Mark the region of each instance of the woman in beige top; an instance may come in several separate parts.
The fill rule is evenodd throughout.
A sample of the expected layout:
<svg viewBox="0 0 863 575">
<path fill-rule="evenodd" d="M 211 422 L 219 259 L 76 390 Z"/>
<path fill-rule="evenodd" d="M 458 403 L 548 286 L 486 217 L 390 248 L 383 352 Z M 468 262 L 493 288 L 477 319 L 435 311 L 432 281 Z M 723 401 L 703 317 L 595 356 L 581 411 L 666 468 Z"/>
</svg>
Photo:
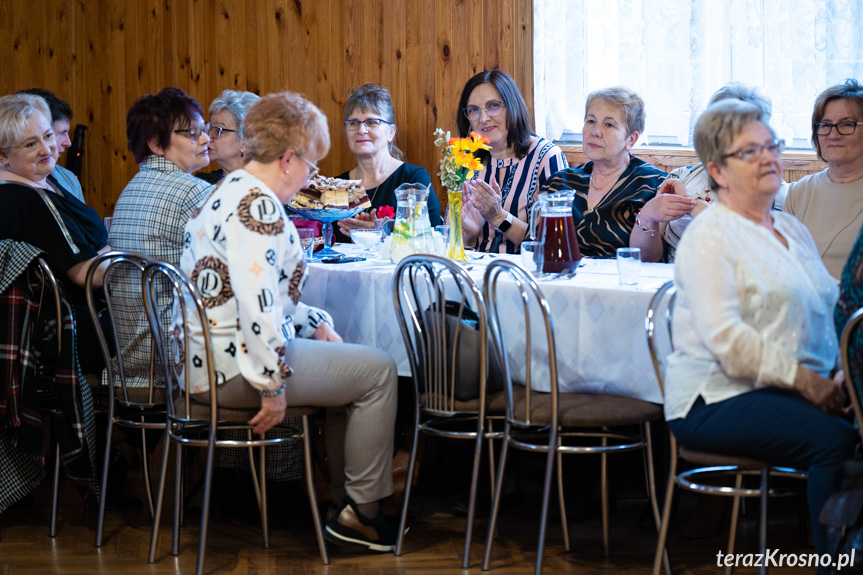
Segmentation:
<svg viewBox="0 0 863 575">
<path fill-rule="evenodd" d="M 841 84 L 832 86 L 820 94 L 815 103 L 813 114 L 812 140 L 819 158 L 827 162 L 829 168 L 790 184 L 784 211 L 794 215 L 804 223 L 812 235 L 825 266 L 834 278 L 839 278 L 863 223 L 863 122 L 863 87 L 853 78 Z"/>
</svg>

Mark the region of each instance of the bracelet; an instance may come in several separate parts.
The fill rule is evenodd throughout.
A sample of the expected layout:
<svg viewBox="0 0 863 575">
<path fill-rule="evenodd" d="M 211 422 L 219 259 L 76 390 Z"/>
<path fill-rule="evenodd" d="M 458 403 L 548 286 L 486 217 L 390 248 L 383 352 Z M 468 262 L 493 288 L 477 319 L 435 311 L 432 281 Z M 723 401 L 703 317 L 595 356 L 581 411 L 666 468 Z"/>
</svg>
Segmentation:
<svg viewBox="0 0 863 575">
<path fill-rule="evenodd" d="M 259 392 L 262 397 L 275 397 L 283 393 L 283 392 L 286 387 L 286 383 L 283 381 L 282 386 L 275 390 L 260 390 Z"/>
<path fill-rule="evenodd" d="M 636 215 L 635 221 L 635 225 L 639 227 L 643 232 L 649 234 L 651 238 L 656 236 L 655 235 L 656 230 L 652 229 L 650 229 L 641 224 L 639 217 L 640 213 Z"/>
</svg>

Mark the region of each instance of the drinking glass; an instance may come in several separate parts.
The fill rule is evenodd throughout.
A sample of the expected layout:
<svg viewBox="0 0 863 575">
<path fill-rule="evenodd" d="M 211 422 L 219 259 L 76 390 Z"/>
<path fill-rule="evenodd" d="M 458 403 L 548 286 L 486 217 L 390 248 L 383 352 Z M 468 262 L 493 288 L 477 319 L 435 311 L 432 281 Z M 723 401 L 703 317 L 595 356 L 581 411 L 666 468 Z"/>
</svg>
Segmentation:
<svg viewBox="0 0 863 575">
<path fill-rule="evenodd" d="M 618 248 L 616 254 L 620 285 L 637 285 L 639 281 L 639 277 L 641 264 L 641 248 Z"/>
<path fill-rule="evenodd" d="M 544 242 L 540 241 L 523 241 L 520 245 L 522 266 L 531 274 L 542 272 L 544 260 Z"/>
<path fill-rule="evenodd" d="M 435 231 L 439 232 L 443 238 L 445 246 L 446 244 L 447 246 L 450 229 L 450 225 L 439 225 L 434 227 Z"/>
<path fill-rule="evenodd" d="M 104 218 L 104 224 L 107 231 L 110 232 L 111 227 L 113 218 L 110 216 Z"/>
<path fill-rule="evenodd" d="M 301 248 L 305 254 L 306 260 L 311 260 L 313 256 L 314 246 L 315 230 L 310 228 L 297 228 L 297 232 L 299 236 Z"/>
<path fill-rule="evenodd" d="M 373 229 L 362 228 L 350 230 L 350 235 L 353 242 L 365 249 L 360 255 L 367 258 L 373 258 L 377 256 L 377 249 L 384 237 L 384 230 L 377 228 Z"/>
</svg>

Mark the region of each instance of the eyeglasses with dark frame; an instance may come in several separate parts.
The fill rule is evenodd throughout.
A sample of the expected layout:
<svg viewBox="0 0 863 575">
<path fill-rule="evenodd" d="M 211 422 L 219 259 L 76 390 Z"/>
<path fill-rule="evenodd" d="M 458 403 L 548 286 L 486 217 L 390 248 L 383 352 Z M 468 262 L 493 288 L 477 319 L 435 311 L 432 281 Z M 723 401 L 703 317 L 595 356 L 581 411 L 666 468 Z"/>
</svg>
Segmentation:
<svg viewBox="0 0 863 575">
<path fill-rule="evenodd" d="M 172 131 L 179 134 L 184 133 L 188 134 L 189 139 L 193 142 L 197 142 L 200 138 L 200 136 L 205 134 L 209 137 L 210 124 L 206 123 L 200 128 L 196 127 L 192 127 L 185 129 L 176 129 Z"/>
<path fill-rule="evenodd" d="M 818 136 L 828 136 L 835 127 L 839 135 L 850 135 L 854 134 L 858 125 L 863 125 L 863 122 L 848 120 L 844 120 L 837 123 L 823 122 L 819 122 L 812 124 Z"/>
<path fill-rule="evenodd" d="M 319 174 L 320 170 L 318 166 L 310 162 L 303 157 L 300 153 L 295 151 L 295 155 L 308 165 L 312 170 L 309 174 L 308 179 L 311 179 L 315 177 Z"/>
<path fill-rule="evenodd" d="M 234 133 L 238 131 L 234 129 L 230 129 L 216 126 L 210 126 L 207 133 L 211 140 L 219 140 L 223 132 L 229 132 Z"/>
<path fill-rule="evenodd" d="M 754 144 L 746 146 L 740 149 L 721 156 L 722 159 L 732 157 L 736 157 L 744 161 L 749 163 L 757 161 L 762 155 L 765 149 L 772 155 L 778 157 L 785 148 L 785 140 L 774 139 L 763 145 Z"/>
<path fill-rule="evenodd" d="M 476 106 L 468 106 L 462 109 L 463 113 L 468 120 L 472 122 L 476 122 L 480 119 L 482 110 L 484 110 L 489 117 L 495 117 L 500 114 L 500 113 L 505 106 L 505 102 L 498 100 L 494 100 L 486 103 L 483 108 Z"/>
<path fill-rule="evenodd" d="M 394 124 L 380 118 L 369 118 L 365 120 L 347 120 L 343 122 L 347 131 L 357 131 L 360 125 L 364 124 L 368 130 L 372 130 L 378 128 L 381 124 L 394 125 Z"/>
</svg>

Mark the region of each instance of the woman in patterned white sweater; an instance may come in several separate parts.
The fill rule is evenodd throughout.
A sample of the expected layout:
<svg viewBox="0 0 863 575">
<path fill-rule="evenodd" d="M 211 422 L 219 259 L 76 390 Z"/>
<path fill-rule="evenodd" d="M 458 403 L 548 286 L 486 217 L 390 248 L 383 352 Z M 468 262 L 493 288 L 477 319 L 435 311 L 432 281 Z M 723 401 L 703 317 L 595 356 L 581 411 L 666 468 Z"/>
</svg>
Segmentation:
<svg viewBox="0 0 863 575">
<path fill-rule="evenodd" d="M 250 422 L 255 433 L 262 433 L 283 420 L 287 405 L 316 405 L 328 407 L 327 438 L 333 497 L 344 496 L 344 504 L 327 524 L 327 537 L 336 544 L 359 545 L 375 551 L 390 551 L 396 539 L 391 524 L 380 512 L 379 500 L 393 493 L 391 468 L 396 400 L 396 366 L 390 356 L 380 350 L 342 342 L 326 312 L 299 302 L 307 271 L 296 230 L 282 209 L 317 170 L 315 163 L 329 151 L 330 142 L 325 116 L 312 104 L 297 94 L 286 92 L 266 96 L 252 106 L 245 120 L 247 166 L 228 175 L 186 226 L 180 266 L 201 292 L 210 324 L 220 405 L 243 408 L 260 406 L 260 411 Z M 188 375 L 193 399 L 207 403 L 209 387 L 199 325 L 191 325 L 190 349 L 181 349 L 176 367 L 180 382 L 188 353 L 194 373 Z M 175 302 L 174 342 L 182 346 L 177 306 Z"/>
</svg>

